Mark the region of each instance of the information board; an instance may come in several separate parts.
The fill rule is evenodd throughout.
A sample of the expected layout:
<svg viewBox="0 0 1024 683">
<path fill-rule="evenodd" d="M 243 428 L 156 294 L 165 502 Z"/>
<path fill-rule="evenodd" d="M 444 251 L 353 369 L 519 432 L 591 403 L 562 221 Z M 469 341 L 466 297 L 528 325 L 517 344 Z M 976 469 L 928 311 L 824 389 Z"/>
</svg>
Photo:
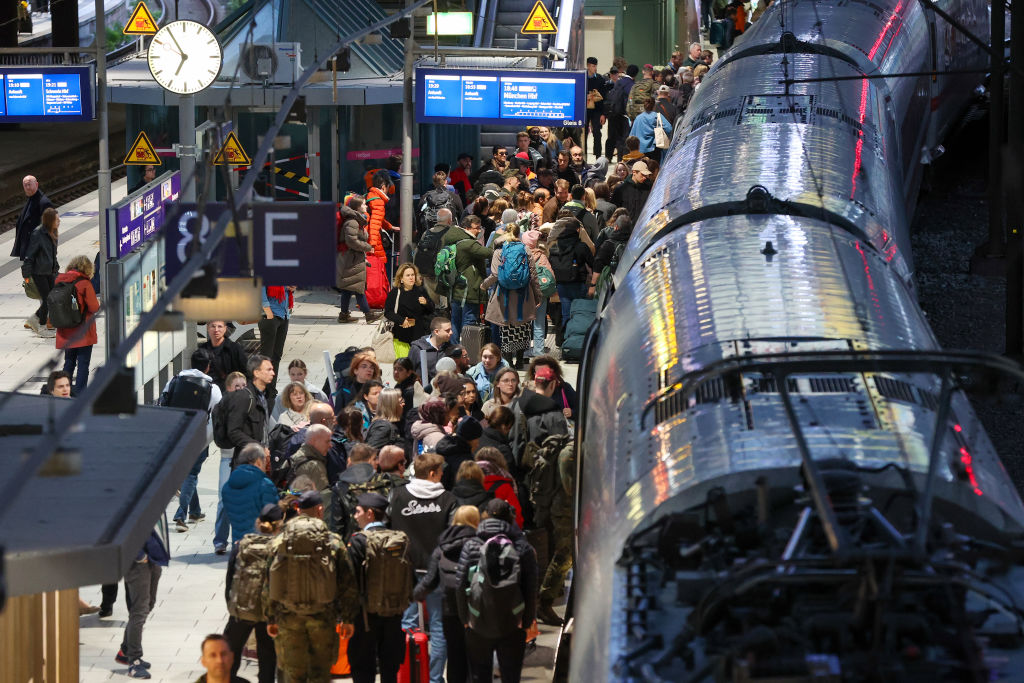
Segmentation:
<svg viewBox="0 0 1024 683">
<path fill-rule="evenodd" d="M 155 236 L 163 225 L 168 203 L 178 201 L 181 189 L 181 171 L 168 171 L 142 189 L 108 209 L 107 223 L 109 258 L 120 258 Z"/>
<path fill-rule="evenodd" d="M 61 66 L 35 66 L 31 67 L 0 67 L 0 122 L 50 122 L 92 120 L 94 116 L 93 95 L 93 67 Z"/>
<path fill-rule="evenodd" d="M 456 124 L 584 126 L 586 107 L 586 72 L 439 69 L 435 68 L 417 68 L 416 73 L 416 118 L 418 123 L 452 123 Z"/>
</svg>

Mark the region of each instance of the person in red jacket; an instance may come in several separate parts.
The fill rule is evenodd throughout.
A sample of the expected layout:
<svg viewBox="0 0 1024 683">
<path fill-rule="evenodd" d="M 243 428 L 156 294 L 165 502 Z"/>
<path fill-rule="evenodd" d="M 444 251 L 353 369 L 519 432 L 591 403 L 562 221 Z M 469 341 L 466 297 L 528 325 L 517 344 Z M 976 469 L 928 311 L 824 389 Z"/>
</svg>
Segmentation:
<svg viewBox="0 0 1024 683">
<path fill-rule="evenodd" d="M 86 256 L 80 255 L 73 258 L 68 265 L 65 272 L 58 275 L 54 283 L 74 282 L 75 294 L 83 315 L 83 322 L 76 327 L 56 328 L 56 348 L 65 350 L 64 372 L 74 379 L 75 394 L 81 393 L 88 381 L 90 364 L 93 347 L 98 342 L 95 317 L 99 309 L 99 304 L 91 279 L 94 273 L 94 262 Z"/>
<path fill-rule="evenodd" d="M 483 486 L 485 490 L 496 498 L 506 501 L 511 506 L 515 513 L 515 521 L 518 527 L 522 530 L 524 522 L 521 505 L 517 494 L 516 485 L 508 469 L 508 465 L 504 457 L 497 448 L 484 446 L 474 454 L 474 459 L 483 471 L 485 476 Z"/>
<path fill-rule="evenodd" d="M 373 248 L 372 255 L 381 258 L 386 262 L 387 258 L 381 235 L 381 228 L 393 231 L 399 230 L 385 218 L 385 212 L 390 190 L 393 186 L 390 174 L 382 169 L 377 171 L 373 177 L 373 186 L 369 189 L 366 199 L 367 210 L 370 216 L 368 229 L 369 233 L 369 242 Z"/>
</svg>

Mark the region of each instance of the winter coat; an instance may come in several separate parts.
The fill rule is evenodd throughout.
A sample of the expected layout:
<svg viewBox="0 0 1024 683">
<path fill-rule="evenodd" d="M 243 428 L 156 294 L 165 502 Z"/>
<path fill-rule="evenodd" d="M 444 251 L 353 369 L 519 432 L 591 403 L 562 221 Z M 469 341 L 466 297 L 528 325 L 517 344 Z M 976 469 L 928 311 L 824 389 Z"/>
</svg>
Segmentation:
<svg viewBox="0 0 1024 683">
<path fill-rule="evenodd" d="M 664 120 L 668 122 L 670 126 L 674 125 L 679 112 L 671 97 L 671 90 L 669 98 L 658 98 L 655 102 L 655 107 L 654 112 L 661 114 Z M 666 133 L 672 134 L 666 128 Z"/>
<path fill-rule="evenodd" d="M 475 536 L 467 539 L 464 543 L 456 574 L 457 587 L 455 593 L 459 615 L 463 624 L 468 624 L 468 610 L 466 602 L 466 590 L 469 585 L 469 568 L 479 563 L 482 545 L 489 539 L 500 534 L 507 536 L 513 543 L 520 558 L 520 584 L 524 605 L 521 622 L 524 628 L 530 625 L 536 617 L 536 604 L 539 572 L 535 551 L 526 540 L 521 530 L 497 518 L 490 518 L 481 521 Z"/>
<path fill-rule="evenodd" d="M 517 420 L 511 434 L 512 449 L 515 456 L 515 466 L 519 467 L 526 444 L 532 442 L 539 444 L 547 436 L 568 433 L 568 427 L 560 405 L 553 399 L 529 389 L 525 389 L 512 408 Z"/>
<path fill-rule="evenodd" d="M 484 485 L 484 490 L 490 495 L 494 497 L 508 502 L 514 510 L 518 527 L 522 530 L 524 523 L 524 518 L 522 512 L 522 507 L 518 497 L 514 483 L 512 479 L 506 476 L 497 474 L 489 474 L 485 476 Z"/>
<path fill-rule="evenodd" d="M 409 536 L 408 556 L 415 569 L 427 570 L 431 552 L 436 546 L 441 532 L 450 525 L 451 519 L 458 504 L 454 495 L 438 483 L 417 478 L 410 481 L 407 485 L 395 489 L 391 492 L 389 514 L 392 529 L 403 531 Z"/>
<path fill-rule="evenodd" d="M 59 271 L 59 264 L 57 260 L 57 241 L 41 226 L 31 232 L 28 238 L 21 267 L 22 277 L 28 278 L 34 275 L 49 276 L 56 276 Z"/>
<path fill-rule="evenodd" d="M 226 419 L 228 436 L 235 448 L 232 460 L 232 467 L 238 454 L 242 447 L 249 443 L 257 443 L 264 444 L 267 421 L 269 417 L 257 395 L 259 393 L 253 385 L 249 384 L 245 388 L 232 392 L 227 393 L 223 400 L 227 401 L 226 406 Z"/>
<path fill-rule="evenodd" d="M 635 119 L 641 115 L 644 111 L 644 101 L 648 98 L 655 98 L 655 83 L 653 79 L 649 78 L 642 78 L 631 87 L 626 109 L 626 113 L 631 119 Z"/>
<path fill-rule="evenodd" d="M 595 255 L 594 262 L 594 270 L 599 273 L 607 266 L 611 264 L 616 250 L 621 245 L 627 244 L 631 233 L 629 230 L 621 229 L 612 230 L 610 237 L 602 242 Z"/>
<path fill-rule="evenodd" d="M 232 537 L 234 541 L 240 540 L 244 535 L 255 531 L 255 522 L 265 504 L 278 502 L 277 489 L 263 471 L 251 464 L 243 464 L 233 470 L 221 490 L 221 498 L 232 529 Z"/>
<path fill-rule="evenodd" d="M 458 616 L 455 593 L 456 579 L 456 571 L 447 572 L 441 565 L 442 554 L 446 560 L 445 566 L 457 567 L 465 541 L 476 536 L 476 529 L 465 524 L 446 528 L 438 538 L 438 543 L 431 555 L 426 574 L 415 587 L 412 598 L 416 601 L 422 601 L 440 585 L 444 585 L 443 616 Z"/>
<path fill-rule="evenodd" d="M 413 439 L 422 444 L 424 452 L 431 452 L 435 450 L 438 443 L 447 435 L 441 427 L 433 423 L 420 420 L 416 420 L 411 426 L 410 431 Z"/>
<path fill-rule="evenodd" d="M 617 185 L 613 193 L 612 202 L 626 209 L 631 221 L 635 225 L 651 190 L 652 183 L 649 179 L 638 185 L 629 177 Z"/>
<path fill-rule="evenodd" d="M 347 247 L 346 251 L 339 252 L 336 257 L 336 284 L 339 289 L 365 294 L 367 269 L 365 256 L 374 250 L 369 241 L 369 233 L 366 228 L 367 222 L 366 217 L 346 206 L 342 205 L 340 212 L 342 222 L 342 232 L 341 237 Z"/>
<path fill-rule="evenodd" d="M 291 458 L 291 469 L 288 481 L 289 488 L 298 476 L 307 476 L 312 480 L 317 491 L 324 491 L 330 488 L 326 464 L 326 456 L 321 454 L 308 444 L 303 444 L 300 448 Z M 329 508 L 329 505 L 325 504 L 325 508 Z"/>
<path fill-rule="evenodd" d="M 450 490 L 454 487 L 455 477 L 462 462 L 468 460 L 473 460 L 473 455 L 471 447 L 467 441 L 455 434 L 450 434 L 441 439 L 435 447 L 435 452 L 444 457 L 446 464 L 441 482 L 446 489 Z"/>
<path fill-rule="evenodd" d="M 98 343 L 95 315 L 99 309 L 99 304 L 91 281 L 87 278 L 74 284 L 76 297 L 83 314 L 83 323 L 76 327 L 64 328 L 56 328 L 56 349 L 88 347 Z M 57 276 L 56 283 L 71 282 L 80 277 L 85 277 L 79 271 L 70 270 Z M 80 338 L 72 340 L 81 330 L 82 325 L 87 325 L 87 330 Z"/>
<path fill-rule="evenodd" d="M 370 480 L 376 474 L 373 466 L 366 462 L 350 463 L 339 476 L 337 481 L 331 488 L 331 499 L 330 514 L 325 514 L 325 518 L 331 531 L 341 534 L 344 540 L 348 541 L 352 533 L 357 527 L 353 519 L 351 519 L 343 503 L 349 488 L 353 485 L 364 483 Z"/>
<path fill-rule="evenodd" d="M 606 225 L 609 219 L 617 207 L 607 199 L 602 198 L 598 198 L 596 202 L 596 211 L 598 215 L 599 222 L 602 227 Z"/>
<path fill-rule="evenodd" d="M 562 284 L 588 282 L 587 266 L 594 267 L 593 253 L 587 245 L 582 242 L 579 231 L 572 219 L 566 219 L 563 229 L 559 232 L 549 251 L 549 256 L 557 283 Z"/>
<path fill-rule="evenodd" d="M 290 409 L 285 409 L 275 417 L 278 424 L 282 424 L 293 427 L 305 422 L 309 422 L 309 414 L 308 410 L 300 413 Z"/>
<path fill-rule="evenodd" d="M 366 443 L 379 451 L 382 448 L 387 445 L 393 445 L 404 446 L 404 441 L 400 427 L 400 423 L 394 423 L 381 418 L 373 419 L 364 437 Z"/>
<path fill-rule="evenodd" d="M 246 375 L 246 354 L 238 343 L 225 337 L 220 345 L 215 347 L 208 341 L 198 346 L 210 352 L 212 357 L 210 370 L 208 373 L 221 390 L 225 390 L 225 381 L 228 374 L 238 371 Z"/>
<path fill-rule="evenodd" d="M 369 243 L 372 247 L 372 255 L 386 260 L 386 253 L 381 235 L 381 229 L 393 229 L 392 224 L 384 217 L 387 209 L 388 197 L 387 193 L 379 188 L 372 188 L 368 191 L 366 203 L 370 217 L 368 230 L 369 238 Z"/>
<path fill-rule="evenodd" d="M 616 81 L 608 94 L 605 98 L 605 110 L 609 116 L 614 115 L 622 116 L 625 115 L 630 92 L 634 84 L 634 80 L 630 76 L 623 75 Z"/>
<path fill-rule="evenodd" d="M 455 261 L 457 269 L 461 276 L 454 289 L 453 300 L 457 302 L 476 305 L 485 301 L 486 293 L 480 289 L 480 285 L 486 275 L 486 269 L 492 255 L 492 249 L 482 246 L 467 232 L 459 226 L 452 226 L 445 235 L 443 242 L 444 246 L 457 244 Z M 439 283 L 439 290 L 444 288 Z"/>
<path fill-rule="evenodd" d="M 648 153 L 656 150 L 655 135 L 655 130 L 658 118 L 660 115 L 662 126 L 666 134 L 671 138 L 673 121 L 669 120 L 655 111 L 650 112 L 644 111 L 636 117 L 630 131 L 630 135 L 638 138 L 640 142 L 639 147 L 639 151 L 643 153 Z"/>
<path fill-rule="evenodd" d="M 535 264 L 528 254 L 526 259 L 529 267 L 529 284 L 521 290 L 506 290 L 498 284 L 498 270 L 503 260 L 504 249 L 496 249 L 492 255 L 490 275 L 482 281 L 480 286 L 483 290 L 494 288 L 487 305 L 484 316 L 486 321 L 501 326 L 531 322 L 536 318 L 536 310 L 542 298 Z"/>
<path fill-rule="evenodd" d="M 474 380 L 481 399 L 486 400 L 490 398 L 493 388 L 492 383 L 494 378 L 498 371 L 509 366 L 508 362 L 501 358 L 498 365 L 492 371 L 488 373 L 484 366 L 482 361 L 471 367 L 466 374 Z"/>
<path fill-rule="evenodd" d="M 27 198 L 26 203 L 16 224 L 14 241 L 11 255 L 24 260 L 29 244 L 31 234 L 36 227 L 40 226 L 42 213 L 48 208 L 53 208 L 52 202 L 39 188 L 35 194 Z"/>
<path fill-rule="evenodd" d="M 493 494 L 488 492 L 481 483 L 473 479 L 463 479 L 457 481 L 452 489 L 452 493 L 460 506 L 465 505 L 469 505 L 477 507 L 482 510 L 484 505 L 489 501 L 494 498 Z"/>
<path fill-rule="evenodd" d="M 430 323 L 434 309 L 434 305 L 429 295 L 422 286 L 417 285 L 408 291 L 401 287 L 394 287 L 389 291 L 383 309 L 385 317 L 394 323 L 392 331 L 394 339 L 409 344 L 421 337 L 430 333 Z M 407 317 L 415 320 L 415 326 L 405 328 L 401 326 Z M 425 305 L 418 302 L 421 297 L 425 300 Z M 396 297 L 397 299 L 397 314 L 396 311 Z"/>
</svg>

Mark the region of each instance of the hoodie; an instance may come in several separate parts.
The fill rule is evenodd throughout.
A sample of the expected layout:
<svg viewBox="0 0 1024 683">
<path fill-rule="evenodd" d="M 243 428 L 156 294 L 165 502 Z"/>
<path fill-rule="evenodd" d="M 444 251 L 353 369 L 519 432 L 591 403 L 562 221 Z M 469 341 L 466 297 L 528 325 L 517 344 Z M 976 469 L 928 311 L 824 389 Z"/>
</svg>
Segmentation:
<svg viewBox="0 0 1024 683">
<path fill-rule="evenodd" d="M 495 518 L 489 518 L 481 521 L 476 535 L 465 540 L 457 569 L 455 594 L 458 612 L 463 623 L 468 623 L 468 611 L 466 596 L 469 585 L 469 568 L 479 563 L 482 544 L 491 538 L 500 535 L 506 535 L 512 542 L 519 555 L 520 567 L 520 586 L 524 602 L 522 621 L 522 628 L 528 627 L 536 617 L 536 603 L 539 571 L 535 551 L 526 540 L 522 531 L 502 520 Z"/>
<path fill-rule="evenodd" d="M 451 492 L 455 497 L 459 505 L 469 505 L 481 508 L 490 500 L 495 497 L 485 489 L 484 486 L 477 481 L 472 479 L 457 480 Z"/>
<path fill-rule="evenodd" d="M 233 543 L 239 540 L 246 534 L 255 532 L 255 522 L 264 505 L 278 502 L 277 489 L 263 471 L 251 464 L 244 464 L 236 467 L 232 472 L 221 490 L 222 501 L 231 525 Z"/>
<path fill-rule="evenodd" d="M 441 439 L 434 450 L 445 458 L 446 465 L 441 483 L 447 490 L 453 488 L 455 481 L 455 477 L 462 462 L 466 460 L 474 460 L 471 445 L 467 441 L 455 434 L 450 434 Z"/>
<path fill-rule="evenodd" d="M 476 535 L 476 529 L 470 526 L 459 525 L 446 528 L 438 538 L 438 543 L 431 555 L 426 574 L 419 582 L 414 590 L 413 597 L 415 601 L 423 601 L 427 594 L 433 591 L 440 585 L 444 587 L 443 612 L 444 616 L 457 616 L 455 592 L 456 585 L 456 571 L 463 547 L 466 541 Z"/>
<path fill-rule="evenodd" d="M 410 430 L 413 439 L 423 444 L 423 452 L 434 452 L 438 443 L 447 435 L 441 427 L 433 423 L 422 420 L 417 420 L 412 425 Z"/>
<path fill-rule="evenodd" d="M 441 532 L 448 526 L 458 504 L 456 498 L 439 483 L 418 478 L 414 478 L 405 486 L 394 489 L 390 495 L 389 517 L 391 521 L 391 528 L 405 532 L 409 538 L 409 558 L 416 570 L 427 571 L 431 553 L 437 544 Z"/>
</svg>

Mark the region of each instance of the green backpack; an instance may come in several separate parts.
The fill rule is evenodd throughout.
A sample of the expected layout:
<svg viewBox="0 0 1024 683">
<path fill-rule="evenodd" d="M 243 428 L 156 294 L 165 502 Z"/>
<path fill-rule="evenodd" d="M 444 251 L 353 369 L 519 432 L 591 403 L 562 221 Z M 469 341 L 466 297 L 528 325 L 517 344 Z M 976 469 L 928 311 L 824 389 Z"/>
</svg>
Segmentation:
<svg viewBox="0 0 1024 683">
<path fill-rule="evenodd" d="M 363 567 L 365 580 L 364 593 L 366 612 L 383 616 L 402 615 L 412 601 L 413 581 L 413 566 L 408 557 L 408 536 L 402 531 L 383 528 L 376 528 L 362 532 L 367 542 Z"/>
<path fill-rule="evenodd" d="M 542 296 L 546 298 L 554 295 L 557 291 L 557 284 L 554 273 L 548 268 L 538 263 L 536 267 L 537 278 Z"/>
<path fill-rule="evenodd" d="M 290 613 L 304 615 L 318 614 L 326 610 L 337 596 L 336 554 L 341 545 L 320 519 L 300 515 L 285 525 L 270 566 L 269 575 L 270 599 L 280 604 Z"/>
<path fill-rule="evenodd" d="M 434 270 L 437 280 L 439 288 L 444 287 L 450 292 L 457 286 L 462 276 L 458 269 L 456 262 L 457 250 L 458 245 L 470 241 L 474 241 L 471 239 L 463 239 L 456 243 L 444 246 L 438 253 L 435 262 Z"/>
<path fill-rule="evenodd" d="M 266 612 L 263 596 L 263 590 L 267 575 L 267 565 L 270 555 L 270 545 L 275 537 L 268 535 L 251 533 L 244 536 L 239 545 L 233 578 L 229 591 L 228 606 L 229 614 L 237 619 L 254 622 L 266 622 Z"/>
</svg>

